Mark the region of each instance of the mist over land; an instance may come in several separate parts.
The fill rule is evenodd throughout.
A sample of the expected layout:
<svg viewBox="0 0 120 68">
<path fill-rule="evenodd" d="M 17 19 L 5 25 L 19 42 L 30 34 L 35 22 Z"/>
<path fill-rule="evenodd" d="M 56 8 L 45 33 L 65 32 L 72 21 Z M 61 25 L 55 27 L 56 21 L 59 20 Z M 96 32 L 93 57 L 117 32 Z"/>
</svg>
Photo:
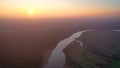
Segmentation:
<svg viewBox="0 0 120 68">
<path fill-rule="evenodd" d="M 66 38 L 76 32 L 83 30 L 91 29 L 108 31 L 109 30 L 119 30 L 120 28 L 120 17 L 118 16 L 116 17 L 98 17 L 74 18 L 69 18 L 45 19 L 11 19 L 1 18 L 0 21 L 0 61 L 0 66 L 3 68 L 36 68 L 41 67 L 47 62 L 47 58 L 48 58 L 53 48 L 55 48 L 58 42 L 63 39 Z"/>
</svg>

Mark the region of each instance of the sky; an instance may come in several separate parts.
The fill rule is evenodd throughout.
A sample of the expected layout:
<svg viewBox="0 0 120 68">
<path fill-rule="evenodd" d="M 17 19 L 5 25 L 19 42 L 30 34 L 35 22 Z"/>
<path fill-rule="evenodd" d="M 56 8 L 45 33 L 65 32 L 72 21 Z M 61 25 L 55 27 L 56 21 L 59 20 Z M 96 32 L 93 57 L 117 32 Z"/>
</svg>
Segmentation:
<svg viewBox="0 0 120 68">
<path fill-rule="evenodd" d="M 0 17 L 63 17 L 82 16 L 99 15 L 112 14 L 110 15 L 115 14 L 120 14 L 120 0 L 0 0 Z"/>
</svg>

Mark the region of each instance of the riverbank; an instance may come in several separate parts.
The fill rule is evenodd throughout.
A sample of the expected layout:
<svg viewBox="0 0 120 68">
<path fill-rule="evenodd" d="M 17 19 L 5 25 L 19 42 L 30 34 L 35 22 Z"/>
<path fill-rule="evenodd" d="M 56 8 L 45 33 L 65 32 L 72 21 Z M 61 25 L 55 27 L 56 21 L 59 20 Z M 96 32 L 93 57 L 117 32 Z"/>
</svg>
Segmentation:
<svg viewBox="0 0 120 68">
<path fill-rule="evenodd" d="M 83 48 L 77 46 L 81 45 L 78 42 L 74 41 L 70 44 L 64 49 L 64 52 L 66 56 L 66 63 L 65 68 L 89 68 L 93 67 L 94 68 L 109 68 L 110 65 L 114 66 L 111 68 L 115 68 L 114 65 L 114 64 L 118 62 L 114 62 L 119 59 L 120 59 L 120 45 L 119 47 L 120 43 L 120 32 L 116 31 L 99 31 L 95 30 L 97 31 L 92 31 L 86 32 L 81 35 L 82 36 L 77 39 L 81 41 L 82 41 L 82 42 L 84 46 Z"/>
</svg>

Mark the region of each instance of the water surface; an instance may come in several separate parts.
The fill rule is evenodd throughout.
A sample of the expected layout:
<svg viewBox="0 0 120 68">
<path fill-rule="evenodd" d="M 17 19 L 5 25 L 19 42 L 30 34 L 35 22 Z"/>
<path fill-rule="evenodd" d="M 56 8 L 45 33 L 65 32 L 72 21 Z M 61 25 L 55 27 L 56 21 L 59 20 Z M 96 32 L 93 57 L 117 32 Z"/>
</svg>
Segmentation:
<svg viewBox="0 0 120 68">
<path fill-rule="evenodd" d="M 76 33 L 75 33 L 69 37 L 59 42 L 56 47 L 52 52 L 48 60 L 48 63 L 46 64 L 44 68 L 64 68 L 65 60 L 65 55 L 63 51 L 64 48 L 68 46 L 66 45 L 68 45 L 77 38 L 81 36 L 82 34 L 83 33 L 88 31 L 92 31 L 90 30 L 83 30 L 85 31 L 80 31 Z M 83 43 L 81 41 L 77 40 L 75 40 L 81 44 L 82 47 L 83 45 Z"/>
</svg>

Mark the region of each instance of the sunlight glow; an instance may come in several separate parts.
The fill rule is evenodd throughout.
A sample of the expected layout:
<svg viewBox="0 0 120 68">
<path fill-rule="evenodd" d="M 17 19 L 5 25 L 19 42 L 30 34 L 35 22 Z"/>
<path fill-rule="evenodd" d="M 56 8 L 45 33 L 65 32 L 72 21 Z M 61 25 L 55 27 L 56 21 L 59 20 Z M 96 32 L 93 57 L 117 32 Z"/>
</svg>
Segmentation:
<svg viewBox="0 0 120 68">
<path fill-rule="evenodd" d="M 33 10 L 31 8 L 28 12 L 29 15 L 33 15 Z"/>
<path fill-rule="evenodd" d="M 120 4 L 119 5 L 120 1 L 120 0 L 1 0 L 0 3 L 0 17 L 15 17 L 13 18 L 19 17 L 24 18 L 22 17 L 26 18 L 30 17 L 35 18 L 47 18 L 51 17 L 49 18 L 60 17 L 73 17 L 86 16 L 90 16 L 99 15 L 97 16 L 104 15 L 116 15 L 120 14 L 120 8 L 119 10 Z"/>
</svg>

